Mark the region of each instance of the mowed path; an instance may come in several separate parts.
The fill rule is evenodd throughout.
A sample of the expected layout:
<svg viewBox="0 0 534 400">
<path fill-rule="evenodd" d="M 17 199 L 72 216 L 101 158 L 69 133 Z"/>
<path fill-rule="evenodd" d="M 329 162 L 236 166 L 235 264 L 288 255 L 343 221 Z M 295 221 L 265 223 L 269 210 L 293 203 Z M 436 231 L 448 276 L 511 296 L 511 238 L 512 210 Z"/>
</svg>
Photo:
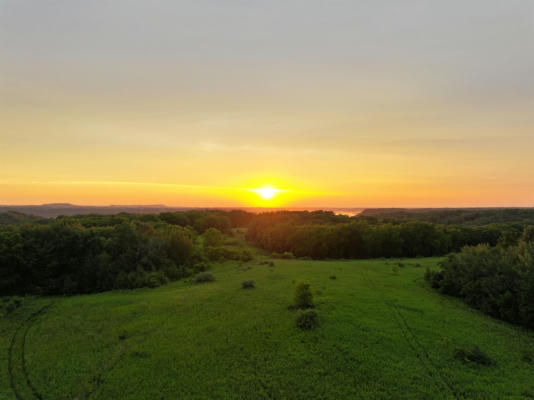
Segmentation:
<svg viewBox="0 0 534 400">
<path fill-rule="evenodd" d="M 441 296 L 426 287 L 422 279 L 426 266 L 434 267 L 439 259 L 414 259 L 410 260 L 381 260 L 331 261 L 277 260 L 274 267 L 259 265 L 257 260 L 243 265 L 228 263 L 214 266 L 215 283 L 198 284 L 187 281 L 173 283 L 160 288 L 110 292 L 95 295 L 25 300 L 22 307 L 0 322 L 0 399 L 383 399 L 527 399 L 534 396 L 534 364 L 528 357 L 534 358 L 534 334 L 492 319 L 472 310 L 456 299 Z M 311 332 L 299 331 L 294 324 L 295 311 L 290 309 L 295 283 L 300 280 L 311 281 L 321 326 Z M 496 361 L 490 367 L 464 363 L 453 358 L 455 347 L 477 345 Z M 243 280 L 254 280 L 257 288 L 250 290 L 240 289 Z"/>
</svg>

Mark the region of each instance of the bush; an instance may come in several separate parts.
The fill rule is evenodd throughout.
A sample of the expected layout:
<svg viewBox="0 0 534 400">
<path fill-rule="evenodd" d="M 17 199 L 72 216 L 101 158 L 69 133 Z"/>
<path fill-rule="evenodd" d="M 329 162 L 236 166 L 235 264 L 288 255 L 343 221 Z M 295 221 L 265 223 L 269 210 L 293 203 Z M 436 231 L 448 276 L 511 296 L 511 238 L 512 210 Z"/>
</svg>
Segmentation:
<svg viewBox="0 0 534 400">
<path fill-rule="evenodd" d="M 147 274 L 145 286 L 147 286 L 151 288 L 154 288 L 160 286 L 169 282 L 169 280 L 162 271 L 155 271 Z"/>
<path fill-rule="evenodd" d="M 328 278 L 333 280 L 337 279 L 336 275 L 332 275 Z"/>
<path fill-rule="evenodd" d="M 441 272 L 431 270 L 427 267 L 425 272 L 424 279 L 430 284 L 432 288 L 436 289 L 440 287 L 440 283 L 443 277 Z"/>
<path fill-rule="evenodd" d="M 314 307 L 313 300 L 313 295 L 310 289 L 310 283 L 306 282 L 299 282 L 296 287 L 295 292 L 295 307 L 301 309 L 312 308 Z"/>
<path fill-rule="evenodd" d="M 318 317 L 316 311 L 312 310 L 305 310 L 303 311 L 299 311 L 295 319 L 296 326 L 303 330 L 311 330 L 319 325 L 318 321 Z"/>
<path fill-rule="evenodd" d="M 432 286 L 444 294 L 460 297 L 468 304 L 491 316 L 524 326 L 530 329 L 534 329 L 534 243 L 521 241 L 518 246 L 498 247 L 491 247 L 487 245 L 480 245 L 473 247 L 464 247 L 460 253 L 451 255 L 440 263 L 441 270 L 437 272 L 427 270 L 424 277 Z"/>
<path fill-rule="evenodd" d="M 252 260 L 253 258 L 252 252 L 250 250 L 246 249 L 241 252 L 240 260 L 244 262 L 247 262 Z"/>
<path fill-rule="evenodd" d="M 243 289 L 247 289 L 254 288 L 255 286 L 254 282 L 252 280 L 248 280 L 243 282 L 242 283 L 242 287 Z"/>
<path fill-rule="evenodd" d="M 242 256 L 241 252 L 235 249 L 224 247 L 207 247 L 205 250 L 205 254 L 208 260 L 213 261 L 236 260 L 241 260 Z"/>
<path fill-rule="evenodd" d="M 204 272 L 210 269 L 210 265 L 208 263 L 204 262 L 199 262 L 193 265 L 193 272 L 196 273 Z"/>
<path fill-rule="evenodd" d="M 285 251 L 287 252 L 283 252 L 280 256 L 281 259 L 295 259 L 295 255 L 294 257 L 293 253 L 289 252 Z"/>
<path fill-rule="evenodd" d="M 493 364 L 493 360 L 482 351 L 476 344 L 468 348 L 456 348 L 454 354 L 454 358 L 463 361 L 467 363 L 472 362 L 482 365 L 489 365 Z"/>
<path fill-rule="evenodd" d="M 195 282 L 199 283 L 210 282 L 214 281 L 215 280 L 214 275 L 208 272 L 199 272 L 195 277 Z"/>
</svg>

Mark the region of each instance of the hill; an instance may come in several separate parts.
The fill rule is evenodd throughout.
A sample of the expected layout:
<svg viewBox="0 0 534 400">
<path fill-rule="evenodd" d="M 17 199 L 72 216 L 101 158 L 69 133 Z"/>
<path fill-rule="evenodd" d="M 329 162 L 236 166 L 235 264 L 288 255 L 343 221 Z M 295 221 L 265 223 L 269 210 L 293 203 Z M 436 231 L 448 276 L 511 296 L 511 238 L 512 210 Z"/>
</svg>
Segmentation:
<svg viewBox="0 0 534 400">
<path fill-rule="evenodd" d="M 254 260 L 247 263 L 227 262 L 213 266 L 214 282 L 198 284 L 188 279 L 151 289 L 124 290 L 70 297 L 18 298 L 20 306 L 0 317 L 0 399 L 309 399 L 522 399 L 534 397 L 534 333 L 487 317 L 455 299 L 436 294 L 422 281 L 426 266 L 434 268 L 440 259 L 434 258 L 398 260 L 311 261 L 303 260 L 275 260 L 273 268 Z M 320 325 L 312 331 L 301 331 L 295 327 L 295 311 L 291 309 L 296 281 L 307 280 L 311 283 Z M 489 366 L 456 357 L 459 351 L 477 345 L 492 361 Z M 257 288 L 245 290 L 240 286 L 244 280 L 253 280 Z"/>
</svg>

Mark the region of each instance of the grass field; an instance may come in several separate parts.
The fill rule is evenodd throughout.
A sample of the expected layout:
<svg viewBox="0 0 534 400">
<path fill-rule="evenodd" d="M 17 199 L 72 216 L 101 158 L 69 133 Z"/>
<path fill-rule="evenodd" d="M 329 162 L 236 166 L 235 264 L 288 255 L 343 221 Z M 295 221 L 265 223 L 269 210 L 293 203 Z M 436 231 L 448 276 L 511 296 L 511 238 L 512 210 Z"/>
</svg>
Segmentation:
<svg viewBox="0 0 534 400">
<path fill-rule="evenodd" d="M 85 296 L 23 299 L 21 307 L 2 317 L 0 324 L 0 399 L 361 399 L 525 399 L 534 396 L 534 338 L 532 333 L 489 318 L 469 308 L 458 300 L 442 296 L 427 288 L 422 279 L 426 266 L 436 266 L 437 259 L 402 260 L 404 267 L 395 266 L 398 260 L 326 261 L 275 260 L 275 266 L 259 265 L 257 260 L 245 264 L 227 263 L 214 266 L 215 282 L 200 284 L 189 281 L 176 282 L 156 289 L 117 291 Z M 321 326 L 310 332 L 295 328 L 295 311 L 287 308 L 292 303 L 295 284 L 299 279 L 311 282 Z M 455 348 L 476 345 L 495 361 L 490 367 L 454 359 Z M 257 288 L 245 290 L 240 285 L 245 280 L 253 280 Z"/>
</svg>

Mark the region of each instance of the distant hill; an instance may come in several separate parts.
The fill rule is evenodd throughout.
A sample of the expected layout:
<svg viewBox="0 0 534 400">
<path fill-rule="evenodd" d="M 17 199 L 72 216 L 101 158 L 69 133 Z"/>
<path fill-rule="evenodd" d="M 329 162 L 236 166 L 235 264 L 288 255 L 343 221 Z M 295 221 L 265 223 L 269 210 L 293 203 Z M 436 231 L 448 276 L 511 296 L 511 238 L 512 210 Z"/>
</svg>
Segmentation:
<svg viewBox="0 0 534 400">
<path fill-rule="evenodd" d="M 4 206 L 0 206 L 0 213 L 13 212 L 26 214 L 48 218 L 52 217 L 56 217 L 61 215 L 68 216 L 84 214 L 105 214 L 107 215 L 123 213 L 142 214 L 147 214 L 174 211 L 182 211 L 190 208 L 168 207 L 164 205 L 121 205 L 99 206 L 83 206 L 66 203 L 53 203 L 51 204 L 36 205 Z"/>
<path fill-rule="evenodd" d="M 161 204 L 149 205 L 124 205 L 92 206 L 76 205 L 68 203 L 49 203 L 51 204 L 33 205 L 0 205 L 0 213 L 4 212 L 13 212 L 48 218 L 53 218 L 61 215 L 68 216 L 86 214 L 102 214 L 109 215 L 122 213 L 139 214 L 152 214 L 164 212 L 168 212 L 183 211 L 197 209 L 220 209 L 224 210 L 241 209 L 252 213 L 256 213 L 282 210 L 299 211 L 309 210 L 307 211 L 322 210 L 331 211 L 337 214 L 345 214 L 350 216 L 359 214 L 364 209 L 360 208 L 308 208 L 304 207 L 282 208 L 242 207 L 172 207 Z"/>
</svg>

